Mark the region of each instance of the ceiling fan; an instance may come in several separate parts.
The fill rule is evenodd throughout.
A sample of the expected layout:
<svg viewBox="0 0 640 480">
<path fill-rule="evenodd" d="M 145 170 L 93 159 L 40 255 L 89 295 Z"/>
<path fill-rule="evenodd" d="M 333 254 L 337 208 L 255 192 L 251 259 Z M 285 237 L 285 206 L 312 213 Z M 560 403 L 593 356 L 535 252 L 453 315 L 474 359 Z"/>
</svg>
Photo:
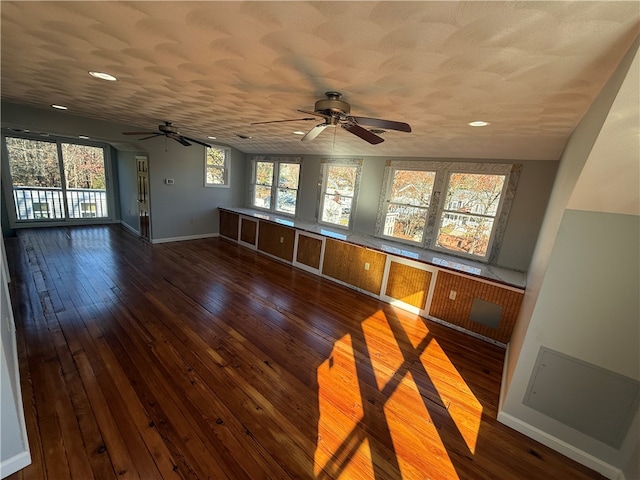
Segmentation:
<svg viewBox="0 0 640 480">
<path fill-rule="evenodd" d="M 207 147 L 211 147 L 211 145 L 192 138 L 181 135 L 176 127 L 170 122 L 165 121 L 163 125 L 158 125 L 158 132 L 121 132 L 125 135 L 148 135 L 145 137 L 138 140 L 140 141 L 163 135 L 167 137 L 175 140 L 185 146 L 190 146 L 191 142 L 199 144 Z"/>
<path fill-rule="evenodd" d="M 301 110 L 297 111 L 317 117 L 321 117 L 325 120 L 311 129 L 300 139 L 304 141 L 311 141 L 329 126 L 335 127 L 339 125 L 346 130 L 371 144 L 379 144 L 385 140 L 378 135 L 386 130 L 393 130 L 405 132 L 411 132 L 411 127 L 407 123 L 367 117 L 351 116 L 349 103 L 341 100 L 342 94 L 334 91 L 325 92 L 326 99 L 316 100 L 314 111 Z M 260 122 L 251 123 L 254 125 L 295 121 L 307 121 L 314 120 L 313 116 L 297 119 Z M 374 129 L 365 129 L 362 125 L 374 127 Z"/>
</svg>

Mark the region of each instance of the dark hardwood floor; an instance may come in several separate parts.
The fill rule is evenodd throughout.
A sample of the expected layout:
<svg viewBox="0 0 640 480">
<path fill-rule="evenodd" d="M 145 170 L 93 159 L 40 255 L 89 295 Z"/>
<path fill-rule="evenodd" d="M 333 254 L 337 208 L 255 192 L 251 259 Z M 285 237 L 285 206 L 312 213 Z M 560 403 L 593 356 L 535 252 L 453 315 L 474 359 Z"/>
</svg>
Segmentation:
<svg viewBox="0 0 640 480">
<path fill-rule="evenodd" d="M 395 308 L 219 238 L 155 245 L 146 244 L 119 226 L 27 229 L 6 240 L 12 281 L 10 288 L 17 326 L 22 391 L 33 463 L 10 479 L 256 479 L 585 479 L 602 477 L 495 421 L 504 353 L 502 349 Z"/>
</svg>

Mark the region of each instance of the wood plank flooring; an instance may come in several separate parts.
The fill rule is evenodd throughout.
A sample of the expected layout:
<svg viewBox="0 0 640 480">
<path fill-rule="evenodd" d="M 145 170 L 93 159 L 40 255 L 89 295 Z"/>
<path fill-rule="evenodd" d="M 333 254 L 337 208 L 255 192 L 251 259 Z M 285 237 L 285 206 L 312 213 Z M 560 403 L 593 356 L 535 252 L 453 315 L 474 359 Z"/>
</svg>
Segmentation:
<svg viewBox="0 0 640 480">
<path fill-rule="evenodd" d="M 33 464 L 10 477 L 14 480 L 111 479 L 505 479 L 589 479 L 602 477 L 495 421 L 504 350 L 426 320 L 219 238 L 151 246 L 118 226 L 26 229 L 6 241 L 12 282 L 10 288 L 17 326 L 22 391 Z"/>
</svg>

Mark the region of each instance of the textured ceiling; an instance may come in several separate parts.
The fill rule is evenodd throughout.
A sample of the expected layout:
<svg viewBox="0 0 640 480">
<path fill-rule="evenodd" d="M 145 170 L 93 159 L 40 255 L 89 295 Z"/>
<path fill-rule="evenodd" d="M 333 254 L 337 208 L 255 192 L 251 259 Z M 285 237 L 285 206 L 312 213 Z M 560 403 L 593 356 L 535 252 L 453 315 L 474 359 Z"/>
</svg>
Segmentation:
<svg viewBox="0 0 640 480">
<path fill-rule="evenodd" d="M 181 2 L 1 2 L 1 93 L 4 100 L 46 108 L 52 103 L 68 105 L 68 113 L 116 122 L 152 131 L 164 120 L 174 121 L 184 135 L 204 140 L 210 135 L 245 152 L 310 154 L 531 159 L 558 159 L 567 139 L 638 33 L 640 10 L 638 2 Z M 308 130 L 318 122 L 293 122 L 251 126 L 252 122 L 305 117 L 295 109 L 313 110 L 314 102 L 330 89 L 342 92 L 354 115 L 405 121 L 413 127 L 413 133 L 387 132 L 383 143 L 374 147 L 342 129 L 327 129 L 312 142 L 301 142 L 292 130 Z M 90 69 L 115 74 L 118 82 L 105 82 L 88 76 Z M 491 122 L 489 127 L 471 128 L 466 123 L 479 119 Z M 107 139 L 119 142 L 132 141 L 131 136 Z M 237 134 L 253 137 L 243 141 Z"/>
</svg>

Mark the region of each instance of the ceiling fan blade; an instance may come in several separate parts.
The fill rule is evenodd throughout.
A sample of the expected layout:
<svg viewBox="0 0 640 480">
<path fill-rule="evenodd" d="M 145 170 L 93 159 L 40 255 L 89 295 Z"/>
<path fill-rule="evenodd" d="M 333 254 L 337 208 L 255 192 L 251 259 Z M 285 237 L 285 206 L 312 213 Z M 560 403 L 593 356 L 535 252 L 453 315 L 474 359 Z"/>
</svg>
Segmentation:
<svg viewBox="0 0 640 480">
<path fill-rule="evenodd" d="M 371 144 L 378 144 L 383 142 L 384 140 L 383 138 L 356 124 L 343 124 L 342 127 L 351 133 L 361 138 Z"/>
<path fill-rule="evenodd" d="M 324 118 L 328 120 L 332 118 L 330 117 L 332 116 L 321 113 L 303 110 L 298 109 L 297 111 L 303 113 L 320 117 Z"/>
<path fill-rule="evenodd" d="M 146 131 L 144 132 L 122 132 L 123 135 L 150 135 L 158 133 L 156 132 L 150 132 Z"/>
<path fill-rule="evenodd" d="M 152 135 L 142 138 L 138 139 L 138 141 L 146 140 L 152 138 L 163 135 L 162 133 L 157 133 L 153 134 L 150 134 Z M 150 132 L 146 132 L 144 133 L 148 133 Z"/>
<path fill-rule="evenodd" d="M 171 133 L 167 134 L 166 135 L 166 136 L 175 140 L 185 146 L 190 146 L 191 144 L 183 137 L 179 135 L 175 134 L 169 134 Z"/>
<path fill-rule="evenodd" d="M 316 120 L 315 118 L 311 117 L 307 117 L 303 118 L 295 119 L 277 120 L 273 121 L 255 122 L 250 124 L 253 125 L 258 125 L 262 124 L 279 123 L 287 122 L 302 121 L 307 121 Z"/>
<path fill-rule="evenodd" d="M 314 139 L 328 126 L 325 122 L 314 127 L 305 135 L 301 138 L 301 141 L 310 141 Z"/>
<path fill-rule="evenodd" d="M 394 130 L 405 132 L 412 132 L 410 125 L 406 123 L 381 119 L 365 117 L 353 116 L 348 117 L 353 120 L 358 124 L 381 128 L 383 129 Z"/>
<path fill-rule="evenodd" d="M 207 147 L 211 148 L 211 145 L 189 137 L 183 136 L 182 137 L 182 138 L 190 142 L 196 143 L 201 145 Z"/>
</svg>

